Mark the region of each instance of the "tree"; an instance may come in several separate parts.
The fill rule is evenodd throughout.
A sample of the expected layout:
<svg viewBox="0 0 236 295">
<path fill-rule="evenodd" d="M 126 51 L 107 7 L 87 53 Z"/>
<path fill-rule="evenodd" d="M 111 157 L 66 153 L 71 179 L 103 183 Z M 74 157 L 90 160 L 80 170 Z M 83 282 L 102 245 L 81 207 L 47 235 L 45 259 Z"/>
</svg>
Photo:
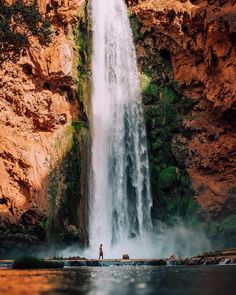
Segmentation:
<svg viewBox="0 0 236 295">
<path fill-rule="evenodd" d="M 15 60 L 25 47 L 29 46 L 29 42 L 28 40 L 29 36 L 36 36 L 41 44 L 46 44 L 50 42 L 52 33 L 50 21 L 47 17 L 43 17 L 39 12 L 37 0 L 33 0 L 29 3 L 24 3 L 23 0 L 16 0 L 11 4 L 6 3 L 6 0 L 0 0 L 0 62 L 9 58 Z"/>
</svg>

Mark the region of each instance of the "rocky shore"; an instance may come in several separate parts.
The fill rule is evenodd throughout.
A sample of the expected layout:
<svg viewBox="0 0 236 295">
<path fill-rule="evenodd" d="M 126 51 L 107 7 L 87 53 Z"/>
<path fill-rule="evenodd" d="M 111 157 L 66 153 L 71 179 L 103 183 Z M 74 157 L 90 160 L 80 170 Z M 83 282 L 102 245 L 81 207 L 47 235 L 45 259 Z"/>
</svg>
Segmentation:
<svg viewBox="0 0 236 295">
<path fill-rule="evenodd" d="M 182 266 L 205 265 L 223 265 L 236 264 L 236 248 L 230 249 L 224 249 L 206 253 L 188 258 L 178 258 L 174 256 L 164 259 L 106 259 L 102 260 L 94 259 L 89 259 L 77 257 L 65 258 L 60 259 L 48 258 L 44 260 L 48 261 L 59 261 L 64 263 L 64 267 L 81 267 L 85 266 L 90 267 L 96 267 L 119 266 L 177 266 L 175 265 Z M 0 260 L 0 268 L 11 268 L 14 261 L 12 260 Z"/>
<path fill-rule="evenodd" d="M 212 252 L 205 253 L 201 255 L 185 259 L 183 262 L 184 265 L 214 265 L 218 264 L 222 265 L 231 264 L 235 264 L 236 262 L 236 249 L 234 248 L 230 249 L 225 249 Z"/>
</svg>

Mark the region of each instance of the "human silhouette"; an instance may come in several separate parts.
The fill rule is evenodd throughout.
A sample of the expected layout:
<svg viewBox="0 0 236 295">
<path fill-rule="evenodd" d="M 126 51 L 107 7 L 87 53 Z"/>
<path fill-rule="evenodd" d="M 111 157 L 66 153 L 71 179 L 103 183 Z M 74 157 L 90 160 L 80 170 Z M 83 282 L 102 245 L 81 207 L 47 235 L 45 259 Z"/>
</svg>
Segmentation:
<svg viewBox="0 0 236 295">
<path fill-rule="evenodd" d="M 103 247 L 102 249 L 103 245 L 101 244 L 100 243 L 99 252 L 99 260 L 102 259 L 103 259 Z"/>
</svg>

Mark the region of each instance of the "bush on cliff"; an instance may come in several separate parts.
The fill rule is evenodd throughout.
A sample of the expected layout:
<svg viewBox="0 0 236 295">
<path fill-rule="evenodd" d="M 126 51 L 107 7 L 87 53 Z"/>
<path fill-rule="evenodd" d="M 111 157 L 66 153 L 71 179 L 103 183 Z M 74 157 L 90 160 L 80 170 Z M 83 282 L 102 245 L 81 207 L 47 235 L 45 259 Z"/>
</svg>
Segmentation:
<svg viewBox="0 0 236 295">
<path fill-rule="evenodd" d="M 167 189 L 174 185 L 174 183 L 176 180 L 177 176 L 176 167 L 170 166 L 161 171 L 160 175 L 159 176 L 159 186 L 161 190 Z"/>
<path fill-rule="evenodd" d="M 151 78 L 150 74 L 144 73 L 142 73 L 141 78 L 141 85 L 142 93 L 147 96 L 149 96 L 156 97 L 158 94 L 158 87 L 155 85 L 151 83 Z"/>
<path fill-rule="evenodd" d="M 42 44 L 50 43 L 50 39 L 52 32 L 50 22 L 48 18 L 44 18 L 39 12 L 37 1 L 33 0 L 27 3 L 22 0 L 17 0 L 10 4 L 6 3 L 6 0 L 0 0 L 0 61 L 9 58 L 9 56 L 14 59 L 16 53 L 20 53 L 24 47 L 28 45 L 28 36 L 36 36 Z"/>
</svg>

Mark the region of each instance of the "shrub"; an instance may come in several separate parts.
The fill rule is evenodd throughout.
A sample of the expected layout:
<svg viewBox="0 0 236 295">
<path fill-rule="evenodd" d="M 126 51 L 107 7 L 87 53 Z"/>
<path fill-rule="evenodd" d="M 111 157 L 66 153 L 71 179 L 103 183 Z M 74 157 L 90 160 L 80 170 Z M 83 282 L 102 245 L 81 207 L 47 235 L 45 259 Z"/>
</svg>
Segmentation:
<svg viewBox="0 0 236 295">
<path fill-rule="evenodd" d="M 172 186 L 173 184 L 176 180 L 176 167 L 170 166 L 161 171 L 159 178 L 159 185 L 161 189 L 166 189 Z"/>
<path fill-rule="evenodd" d="M 142 73 L 141 78 L 141 86 L 142 92 L 145 92 L 146 90 L 149 86 L 151 82 L 151 78 L 150 75 L 146 74 L 147 73 Z"/>
<path fill-rule="evenodd" d="M 64 265 L 63 262 L 53 261 L 46 261 L 46 260 L 33 257 L 23 257 L 14 261 L 12 268 L 15 269 L 46 269 L 51 268 L 49 269 L 56 268 L 63 268 Z"/>
<path fill-rule="evenodd" d="M 26 3 L 22 0 L 16 0 L 11 4 L 6 3 L 6 0 L 0 0 L 0 56 L 2 61 L 10 57 L 14 60 L 16 53 L 20 53 L 24 47 L 28 45 L 28 36 L 36 36 L 42 44 L 50 43 L 50 39 L 52 32 L 50 22 L 48 18 L 43 18 L 39 12 L 38 5 L 36 0 Z"/>
<path fill-rule="evenodd" d="M 158 87 L 156 85 L 152 84 L 151 84 L 145 89 L 144 94 L 150 96 L 157 97 L 158 93 Z"/>
<path fill-rule="evenodd" d="M 140 24 L 135 14 L 132 14 L 129 16 L 130 24 L 132 31 L 133 38 L 136 42 L 141 36 L 140 35 Z"/>
</svg>

